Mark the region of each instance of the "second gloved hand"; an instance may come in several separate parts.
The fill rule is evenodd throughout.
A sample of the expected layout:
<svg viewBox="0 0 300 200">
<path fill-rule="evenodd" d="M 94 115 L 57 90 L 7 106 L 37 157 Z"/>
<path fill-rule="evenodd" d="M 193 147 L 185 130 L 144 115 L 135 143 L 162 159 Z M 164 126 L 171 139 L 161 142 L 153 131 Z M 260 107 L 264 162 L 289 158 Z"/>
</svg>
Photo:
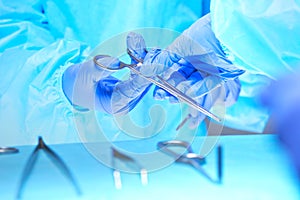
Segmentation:
<svg viewBox="0 0 300 200">
<path fill-rule="evenodd" d="M 205 109 L 210 110 L 216 103 L 220 106 L 226 107 L 231 105 L 236 102 L 240 91 L 240 84 L 238 78 L 230 79 L 225 79 L 218 76 L 210 75 L 206 73 L 201 72 L 197 70 L 191 66 L 185 66 L 181 65 L 176 68 L 171 68 L 165 73 L 166 75 L 165 77 L 168 82 L 174 86 L 179 90 L 188 96 L 192 98 L 201 106 Z M 196 128 L 203 120 L 206 117 L 203 113 L 191 107 L 189 109 L 189 118 L 188 122 L 190 128 Z M 168 99 L 172 103 L 177 103 L 178 99 L 167 92 L 160 88 L 156 87 L 153 94 L 155 99 L 161 100 Z"/>
<path fill-rule="evenodd" d="M 147 62 L 154 65 L 157 63 L 161 64 L 165 60 L 168 67 L 163 69 L 163 78 L 178 89 L 195 100 L 201 106 L 208 110 L 217 102 L 221 102 L 224 106 L 228 106 L 234 103 L 238 98 L 240 90 L 240 84 L 238 77 L 245 72 L 244 71 L 235 67 L 229 59 L 227 59 L 226 55 L 222 48 L 220 43 L 214 34 L 211 28 L 210 15 L 208 14 L 200 19 L 195 23 L 181 35 L 166 49 L 165 53 L 158 52 L 152 59 L 148 59 Z M 190 127 L 193 128 L 197 127 L 205 117 L 202 113 L 191 108 L 190 110 L 191 118 L 189 122 Z M 164 99 L 168 98 L 171 102 L 177 102 L 176 98 L 157 86 L 153 95 L 155 99 Z"/>
</svg>

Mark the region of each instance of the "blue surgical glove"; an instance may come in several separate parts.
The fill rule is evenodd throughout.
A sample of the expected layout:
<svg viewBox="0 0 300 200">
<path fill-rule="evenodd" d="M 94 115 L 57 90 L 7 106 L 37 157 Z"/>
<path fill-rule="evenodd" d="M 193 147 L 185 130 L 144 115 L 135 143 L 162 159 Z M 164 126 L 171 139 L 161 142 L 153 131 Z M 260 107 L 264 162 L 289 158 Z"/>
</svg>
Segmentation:
<svg viewBox="0 0 300 200">
<path fill-rule="evenodd" d="M 72 105 L 76 107 L 80 107 L 88 109 L 94 109 L 95 107 L 99 110 L 103 110 L 100 105 L 98 100 L 96 96 L 96 92 L 98 87 L 98 82 L 104 79 L 110 77 L 111 72 L 103 69 L 96 65 L 93 60 L 90 60 L 85 62 L 69 66 L 64 72 L 62 79 L 62 88 L 66 97 L 70 101 Z"/>
<path fill-rule="evenodd" d="M 144 40 L 142 36 L 136 33 L 130 32 L 127 37 L 127 47 L 129 51 L 133 54 L 133 56 L 142 62 L 135 69 L 137 70 L 145 76 L 154 78 L 155 76 L 163 73 L 177 64 L 180 59 L 177 55 L 167 50 L 156 49 L 146 50 L 146 45 Z M 106 107 L 109 107 L 110 113 L 125 113 L 131 110 L 143 96 L 147 92 L 151 85 L 151 83 L 144 78 L 132 72 L 129 79 L 124 81 L 119 82 L 115 87 L 110 98 L 111 100 L 111 105 Z M 136 59 L 132 59 L 132 63 L 137 63 Z"/>
<path fill-rule="evenodd" d="M 135 74 L 131 74 L 129 79 L 125 81 L 119 80 L 111 76 L 112 72 L 102 68 L 96 65 L 92 60 L 90 60 L 85 62 L 73 65 L 66 69 L 63 75 L 62 82 L 62 88 L 66 96 L 73 106 L 83 108 L 107 112 L 112 114 L 117 113 L 126 113 L 133 109 L 147 91 L 150 85 L 151 84 Z M 131 50 L 136 58 L 142 59 L 145 57 L 147 52 L 144 40 L 139 34 L 128 34 L 127 41 L 127 48 Z M 120 63 L 118 59 L 113 60 L 105 58 L 99 58 L 98 62 L 112 68 L 118 68 Z M 137 61 L 132 60 L 133 63 Z"/>
<path fill-rule="evenodd" d="M 238 78 L 230 79 L 222 78 L 218 76 L 210 75 L 206 73 L 201 72 L 190 66 L 183 65 L 177 68 L 170 68 L 166 73 L 166 74 L 170 71 L 169 75 L 165 76 L 168 82 L 187 95 L 192 98 L 200 105 L 207 110 L 210 110 L 217 102 L 220 105 L 228 107 L 233 104 L 237 100 L 240 90 L 240 83 Z M 205 117 L 205 115 L 198 111 L 190 107 L 189 110 L 190 115 L 189 124 L 189 128 L 195 128 L 202 122 Z M 154 98 L 159 100 L 168 99 L 172 103 L 177 103 L 178 99 L 162 89 L 158 88 L 155 88 L 154 93 Z"/>
<path fill-rule="evenodd" d="M 238 78 L 238 76 L 244 73 L 244 71 L 235 67 L 230 60 L 228 60 L 219 42 L 211 29 L 210 15 L 208 14 L 200 19 L 196 22 L 173 42 L 165 51 L 159 51 L 149 59 L 145 58 L 145 63 L 154 65 L 157 63 L 166 66 L 156 72 L 163 72 L 163 76 L 168 82 L 176 87 L 184 93 L 195 99 L 198 103 L 208 110 L 217 102 L 220 101 L 228 106 L 234 103 L 238 97 L 240 90 L 240 84 Z M 190 123 L 190 128 L 195 128 L 206 117 L 201 113 L 192 109 L 190 110 L 192 117 Z M 169 98 L 171 102 L 177 102 L 176 98 L 159 88 L 156 88 L 154 92 L 154 98 L 159 99 L 164 99 Z M 219 84 L 221 85 L 208 94 L 203 96 L 204 93 L 206 93 L 212 89 Z"/>
<path fill-rule="evenodd" d="M 299 90 L 300 86 L 300 72 L 293 74 L 289 75 L 273 83 L 263 92 L 261 97 L 263 105 L 270 109 L 272 113 L 272 118 L 275 130 L 278 134 L 279 138 L 286 148 L 292 159 L 292 160 L 296 167 L 299 176 L 300 178 L 300 103 L 300 94 Z"/>
</svg>

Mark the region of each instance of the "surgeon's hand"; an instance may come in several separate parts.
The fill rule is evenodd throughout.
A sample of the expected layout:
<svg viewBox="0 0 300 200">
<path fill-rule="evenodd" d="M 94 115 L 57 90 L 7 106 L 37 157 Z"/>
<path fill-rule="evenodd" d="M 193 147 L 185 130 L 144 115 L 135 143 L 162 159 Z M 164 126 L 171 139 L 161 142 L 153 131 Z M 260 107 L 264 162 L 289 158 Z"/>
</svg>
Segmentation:
<svg viewBox="0 0 300 200">
<path fill-rule="evenodd" d="M 83 109 L 88 109 L 102 111 L 112 114 L 125 114 L 135 107 L 135 106 L 147 92 L 151 83 L 134 73 L 131 73 L 129 79 L 122 81 L 110 76 L 113 72 L 102 68 L 96 64 L 95 64 L 93 60 L 88 61 L 70 66 L 63 74 L 62 88 L 66 96 L 74 107 Z M 148 52 L 147 53 L 145 41 L 141 35 L 134 33 L 129 33 L 127 37 L 127 47 L 135 58 L 139 60 L 145 60 L 144 65 L 135 68 L 147 76 L 154 76 L 163 72 L 165 68 L 169 67 L 173 62 L 173 55 L 169 55 L 167 51 L 163 51 L 159 49 L 153 49 Z M 96 61 L 110 68 L 118 68 L 120 64 L 119 60 L 105 57 L 101 57 Z M 159 54 L 164 55 L 162 60 L 155 57 Z M 132 63 L 137 64 L 136 60 L 132 58 Z M 152 64 L 151 60 L 155 60 L 155 65 Z"/>
<path fill-rule="evenodd" d="M 299 176 L 300 178 L 300 102 L 300 94 L 299 90 L 300 86 L 300 72 L 292 74 L 280 79 L 269 86 L 263 93 L 261 98 L 264 105 L 271 110 L 272 114 L 272 118 L 275 129 L 282 143 L 286 148 L 292 159 L 296 167 Z"/>
<path fill-rule="evenodd" d="M 187 95 L 192 98 L 200 105 L 206 110 L 210 110 L 214 104 L 218 104 L 221 106 L 229 106 L 235 103 L 239 95 L 240 89 L 240 83 L 238 78 L 230 79 L 226 79 L 218 77 L 220 76 L 209 75 L 206 73 L 201 72 L 190 66 L 183 65 L 179 67 L 175 71 L 171 68 L 168 70 L 170 75 L 166 76 L 168 82 Z M 188 121 L 190 128 L 196 128 L 203 120 L 206 116 L 197 110 L 190 107 L 189 109 L 190 117 Z M 155 99 L 161 100 L 168 99 L 172 103 L 177 103 L 178 99 L 167 92 L 160 88 L 156 87 L 153 94 Z"/>
<path fill-rule="evenodd" d="M 151 50 L 144 58 L 144 64 L 141 70 L 144 74 L 151 75 L 161 74 L 163 78 L 183 92 L 196 100 L 199 104 L 208 110 L 218 101 L 224 102 L 226 106 L 233 104 L 236 100 L 240 91 L 240 83 L 237 77 L 245 72 L 235 67 L 227 58 L 213 32 L 211 29 L 210 19 L 210 15 L 206 15 L 200 19 L 175 40 L 166 50 Z M 191 109 L 191 113 L 192 117 L 189 124 L 191 128 L 198 126 L 205 116 L 201 113 L 195 110 Z M 164 99 L 169 98 L 171 102 L 177 102 L 177 99 L 160 88 L 156 87 L 154 94 L 154 98 L 159 99 Z M 212 89 L 214 90 L 208 94 L 203 95 Z"/>
<path fill-rule="evenodd" d="M 62 80 L 62 88 L 66 96 L 73 106 L 82 110 L 87 109 L 102 111 L 112 114 L 117 113 L 126 113 L 135 107 L 135 106 L 146 92 L 148 87 L 151 84 L 134 74 L 131 74 L 129 79 L 125 81 L 118 80 L 110 75 L 114 72 L 103 68 L 94 63 L 93 59 L 81 63 L 72 65 L 65 70 Z M 127 48 L 132 50 L 134 49 L 133 53 L 137 58 L 142 59 L 146 56 L 147 53 L 145 43 L 141 35 L 135 34 L 129 34 L 127 38 Z M 110 68 L 119 68 L 120 62 L 117 58 L 113 59 L 105 57 L 101 57 L 96 61 Z M 133 64 L 136 60 L 132 60 Z"/>
<path fill-rule="evenodd" d="M 107 70 L 101 68 L 95 64 L 93 60 L 88 60 L 88 61 L 72 65 L 67 68 L 64 72 L 62 79 L 62 88 L 67 98 L 71 103 L 71 104 L 77 108 L 81 107 L 84 109 L 95 109 L 97 103 L 96 92 L 98 86 L 98 82 L 103 79 L 110 76 L 111 72 Z M 105 60 L 100 59 L 99 61 L 108 65 L 117 67 L 117 63 L 106 62 Z"/>
</svg>

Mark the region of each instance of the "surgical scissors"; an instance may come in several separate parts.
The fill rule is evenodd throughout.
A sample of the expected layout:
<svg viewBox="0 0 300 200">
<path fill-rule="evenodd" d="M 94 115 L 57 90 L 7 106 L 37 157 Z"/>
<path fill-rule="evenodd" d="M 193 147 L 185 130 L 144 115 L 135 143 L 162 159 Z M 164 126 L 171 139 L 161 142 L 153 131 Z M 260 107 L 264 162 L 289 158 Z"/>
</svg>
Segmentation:
<svg viewBox="0 0 300 200">
<path fill-rule="evenodd" d="M 82 193 L 78 185 L 70 171 L 67 166 L 59 156 L 45 144 L 41 136 L 38 139 L 38 143 L 36 147 L 30 156 L 23 171 L 17 193 L 17 198 L 20 198 L 23 191 L 25 185 L 33 169 L 35 164 L 38 157 L 39 150 L 43 150 L 46 154 L 61 171 L 69 180 L 73 185 L 78 195 Z"/>
<path fill-rule="evenodd" d="M 112 68 L 104 64 L 99 62 L 99 59 L 106 58 L 106 59 L 110 59 L 111 57 L 111 63 L 115 63 L 117 60 L 116 58 L 106 55 L 98 55 L 94 56 L 93 60 L 95 64 L 102 68 L 113 71 L 116 71 L 122 69 L 126 67 L 139 76 L 159 87 L 165 90 L 180 100 L 186 103 L 190 106 L 204 114 L 209 117 L 219 122 L 222 120 L 219 117 L 208 111 L 199 105 L 196 101 L 179 90 L 175 87 L 164 80 L 161 76 L 157 75 L 153 78 L 146 75 L 143 74 L 135 68 L 140 66 L 143 64 L 143 60 L 141 59 L 136 58 L 128 48 L 127 52 L 131 58 L 135 60 L 138 64 L 127 64 L 121 61 L 117 61 L 119 62 L 119 67 L 117 68 Z M 155 80 L 156 77 L 159 81 Z"/>
<path fill-rule="evenodd" d="M 216 180 L 211 177 L 203 168 L 202 166 L 206 163 L 205 157 L 203 157 L 193 152 L 193 151 L 189 143 L 184 141 L 178 140 L 170 140 L 166 141 L 162 141 L 157 143 L 157 148 L 168 155 L 174 157 L 176 162 L 178 162 L 188 164 L 192 166 L 201 173 L 209 180 L 214 183 L 221 183 L 222 179 L 222 148 L 219 144 L 217 154 L 218 152 L 217 167 L 217 175 L 218 179 Z M 170 148 L 172 147 L 179 147 L 184 148 L 184 152 L 182 153 L 178 153 Z"/>
</svg>

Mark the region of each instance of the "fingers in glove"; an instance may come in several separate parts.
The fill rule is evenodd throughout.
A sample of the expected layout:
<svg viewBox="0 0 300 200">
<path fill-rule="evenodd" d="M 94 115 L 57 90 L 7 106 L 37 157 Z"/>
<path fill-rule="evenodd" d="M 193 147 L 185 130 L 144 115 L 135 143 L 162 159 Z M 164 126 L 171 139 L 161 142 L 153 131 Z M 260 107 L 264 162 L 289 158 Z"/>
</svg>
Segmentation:
<svg viewBox="0 0 300 200">
<path fill-rule="evenodd" d="M 180 83 L 180 82 L 185 81 L 185 77 L 180 73 L 177 70 L 180 68 L 178 64 L 175 63 L 172 67 L 170 67 L 165 73 L 164 71 L 163 77 L 167 82 L 175 87 Z M 153 95 L 154 99 L 161 100 L 174 96 L 170 94 L 170 93 L 161 88 L 157 87 L 154 90 Z M 178 102 L 177 98 L 174 97 L 172 103 L 176 103 Z"/>
<path fill-rule="evenodd" d="M 195 70 L 193 67 L 189 66 L 185 66 L 174 63 L 167 71 L 163 73 L 163 77 L 165 78 L 167 82 L 174 86 L 178 89 L 183 92 L 187 90 L 184 88 L 188 87 L 188 82 L 187 80 Z M 173 103 L 177 103 L 178 99 L 166 91 L 158 87 L 156 87 L 153 94 L 154 98 L 158 100 L 162 100 L 168 98 L 169 98 L 170 102 Z M 176 86 L 181 85 L 179 88 Z"/>
<path fill-rule="evenodd" d="M 202 76 L 198 71 L 194 71 L 191 75 L 184 80 L 181 81 L 177 83 L 176 88 L 182 92 L 183 93 L 192 98 L 193 98 L 196 96 L 193 94 L 196 93 L 198 89 L 198 86 L 202 84 L 203 77 Z M 173 96 L 171 96 L 170 95 L 169 100 L 171 103 L 178 102 L 177 98 Z M 195 92 L 194 93 L 190 92 L 187 91 L 191 91 Z M 196 84 L 196 88 L 195 86 Z M 194 91 L 192 90 L 196 90 Z"/>
<path fill-rule="evenodd" d="M 144 39 L 140 34 L 132 32 L 130 32 L 127 36 L 127 49 L 131 52 L 132 56 L 133 56 L 139 60 L 144 60 L 145 57 L 147 53 L 146 46 Z M 132 58 L 132 63 L 137 63 L 137 61 L 136 60 Z"/>
</svg>

